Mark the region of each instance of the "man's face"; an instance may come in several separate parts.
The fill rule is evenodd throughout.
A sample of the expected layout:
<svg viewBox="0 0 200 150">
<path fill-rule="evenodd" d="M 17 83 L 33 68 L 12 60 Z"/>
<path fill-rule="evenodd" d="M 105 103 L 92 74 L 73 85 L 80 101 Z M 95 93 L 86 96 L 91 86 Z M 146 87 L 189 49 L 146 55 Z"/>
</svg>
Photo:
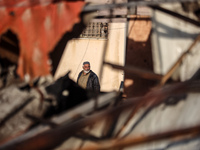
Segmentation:
<svg viewBox="0 0 200 150">
<path fill-rule="evenodd" d="M 83 68 L 85 71 L 89 71 L 90 69 L 90 65 L 89 64 L 85 64 L 83 67 Z"/>
</svg>

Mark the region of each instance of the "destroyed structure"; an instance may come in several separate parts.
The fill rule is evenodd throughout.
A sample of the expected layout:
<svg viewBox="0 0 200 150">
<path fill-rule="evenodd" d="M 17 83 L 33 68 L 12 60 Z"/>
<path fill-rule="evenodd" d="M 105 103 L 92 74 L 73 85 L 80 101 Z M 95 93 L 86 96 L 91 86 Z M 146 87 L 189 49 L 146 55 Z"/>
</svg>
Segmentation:
<svg viewBox="0 0 200 150">
<path fill-rule="evenodd" d="M 200 121 L 199 117 L 200 97 L 200 83 L 199 79 L 200 55 L 199 49 L 200 31 L 200 0 L 104 0 L 100 1 L 94 0 L 44 0 L 40 1 L 22 0 L 0 0 L 0 7 L 0 104 L 0 150 L 38 150 L 42 149 L 73 150 L 121 149 L 126 150 L 164 150 L 169 149 L 178 150 L 182 149 L 197 150 L 200 146 Z M 76 84 L 76 78 L 83 60 L 89 58 L 100 79 L 102 87 L 100 94 L 84 90 Z"/>
</svg>

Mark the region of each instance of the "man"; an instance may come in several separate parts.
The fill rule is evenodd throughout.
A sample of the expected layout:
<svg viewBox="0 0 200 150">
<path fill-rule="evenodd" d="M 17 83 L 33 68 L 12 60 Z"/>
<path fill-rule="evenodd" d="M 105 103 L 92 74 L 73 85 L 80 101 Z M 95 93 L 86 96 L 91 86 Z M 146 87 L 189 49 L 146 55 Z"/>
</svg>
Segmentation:
<svg viewBox="0 0 200 150">
<path fill-rule="evenodd" d="M 100 92 L 100 86 L 99 82 L 98 77 L 91 69 L 90 71 L 90 63 L 87 61 L 83 63 L 83 69 L 79 74 L 77 80 L 78 85 L 85 89 L 91 90 L 93 91 Z"/>
</svg>

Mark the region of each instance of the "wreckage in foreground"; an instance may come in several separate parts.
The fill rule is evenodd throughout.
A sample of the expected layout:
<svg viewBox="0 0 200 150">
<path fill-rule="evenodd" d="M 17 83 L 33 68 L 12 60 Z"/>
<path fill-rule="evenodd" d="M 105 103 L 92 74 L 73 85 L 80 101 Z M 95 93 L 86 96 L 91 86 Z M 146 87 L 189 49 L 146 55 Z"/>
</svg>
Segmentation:
<svg viewBox="0 0 200 150">
<path fill-rule="evenodd" d="M 6 53 L 1 53 L 1 57 L 14 60 L 19 56 L 18 73 L 22 77 L 29 73 L 31 83 L 22 82 L 14 72 L 16 70 L 9 66 L 2 69 L 9 68 L 10 71 L 0 72 L 5 79 L 1 87 L 0 96 L 0 109 L 1 113 L 0 118 L 0 133 L 1 142 L 0 149 L 64 149 L 152 149 L 199 149 L 200 139 L 199 100 L 199 51 L 199 12 L 200 8 L 199 1 L 176 3 L 163 4 L 158 6 L 163 1 L 130 1 L 122 4 L 113 4 L 107 5 L 107 8 L 113 8 L 119 6 L 129 6 L 146 5 L 152 9 L 152 32 L 151 36 L 154 72 L 149 71 L 133 66 L 121 66 L 103 61 L 103 64 L 112 66 L 113 68 L 123 70 L 127 75 L 140 78 L 140 80 L 153 80 L 155 83 L 151 90 L 138 97 L 123 97 L 122 92 L 113 92 L 96 94 L 82 89 L 66 75 L 53 82 L 52 76 L 47 76 L 34 79 L 34 77 L 46 74 L 47 68 L 43 70 L 34 64 L 34 62 L 41 64 L 47 60 L 36 56 L 37 60 L 31 59 L 33 63 L 29 63 L 32 52 L 40 56 L 41 52 L 45 52 L 44 56 L 50 52 L 56 44 L 61 37 L 54 38 L 51 34 L 46 37 L 44 33 L 36 33 L 42 35 L 42 39 L 38 38 L 38 42 L 31 45 L 27 34 L 25 34 L 25 30 L 18 30 L 19 34 L 19 47 L 20 53 L 14 55 L 11 51 L 5 50 Z M 58 8 L 57 12 L 68 9 L 72 5 L 77 9 L 76 16 L 81 12 L 84 2 L 71 2 L 69 7 L 67 2 L 53 3 L 49 1 L 43 5 L 34 4 L 34 6 L 16 7 L 14 2 L 9 4 L 3 3 L 0 6 L 7 6 L 8 13 L 3 7 L 0 11 L 7 12 L 8 18 L 16 17 L 18 13 L 25 14 L 15 19 L 18 26 L 14 26 L 13 29 L 19 27 L 24 29 L 24 25 L 17 22 L 20 20 L 30 19 L 31 12 L 39 17 L 38 11 L 33 11 L 36 9 L 48 11 L 47 7 Z M 104 5 L 95 6 L 85 6 L 82 12 L 95 11 L 95 9 L 105 9 Z M 44 19 L 41 15 L 45 27 L 51 28 L 48 18 Z M 39 20 L 32 20 L 34 27 L 38 28 Z M 25 66 L 21 64 L 21 58 L 28 61 Z M 65 42 L 73 37 L 71 34 L 64 34 L 69 37 Z M 80 19 L 75 19 L 76 21 L 69 25 L 71 30 L 73 24 Z M 27 36 L 24 40 L 28 42 L 23 44 L 23 36 Z M 131 16 L 127 16 L 130 23 L 132 21 Z M 48 46 L 49 38 L 53 41 Z M 70 30 L 63 29 L 63 33 Z M 45 40 L 44 45 L 39 42 Z M 19 67 L 24 68 L 21 73 Z M 12 53 L 15 57 L 9 58 Z M 27 49 L 23 50 L 26 45 L 28 44 Z M 22 6 L 26 2 L 21 1 Z M 138 18 L 144 20 L 149 18 Z M 12 11 L 19 8 L 19 11 Z M 142 86 L 145 88 L 145 81 Z M 135 17 L 133 21 L 138 21 Z M 53 27 L 52 23 L 52 32 L 54 32 Z M 134 24 L 128 28 L 134 27 Z"/>
</svg>

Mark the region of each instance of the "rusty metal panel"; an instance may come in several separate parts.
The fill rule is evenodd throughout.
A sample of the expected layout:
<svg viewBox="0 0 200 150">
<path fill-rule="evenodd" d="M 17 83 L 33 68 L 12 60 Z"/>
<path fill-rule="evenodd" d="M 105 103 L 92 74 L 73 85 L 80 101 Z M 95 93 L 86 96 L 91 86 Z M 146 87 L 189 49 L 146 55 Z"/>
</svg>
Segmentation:
<svg viewBox="0 0 200 150">
<path fill-rule="evenodd" d="M 0 35 L 10 29 L 15 33 L 16 33 L 19 39 L 20 50 L 20 54 L 18 62 L 18 69 L 17 71 L 21 78 L 25 78 L 25 75 L 31 79 L 35 77 L 49 74 L 50 70 L 50 61 L 48 57 L 48 53 L 53 49 L 56 44 L 65 32 L 71 31 L 74 24 L 80 21 L 79 15 L 83 6 L 84 6 L 85 2 L 81 1 L 75 2 L 68 2 L 68 1 L 56 3 L 52 3 L 52 0 L 39 1 L 35 1 L 29 0 L 30 1 L 20 0 L 14 0 L 10 1 L 2 0 L 0 2 L 0 18 L 1 22 L 0 27 Z"/>
</svg>

